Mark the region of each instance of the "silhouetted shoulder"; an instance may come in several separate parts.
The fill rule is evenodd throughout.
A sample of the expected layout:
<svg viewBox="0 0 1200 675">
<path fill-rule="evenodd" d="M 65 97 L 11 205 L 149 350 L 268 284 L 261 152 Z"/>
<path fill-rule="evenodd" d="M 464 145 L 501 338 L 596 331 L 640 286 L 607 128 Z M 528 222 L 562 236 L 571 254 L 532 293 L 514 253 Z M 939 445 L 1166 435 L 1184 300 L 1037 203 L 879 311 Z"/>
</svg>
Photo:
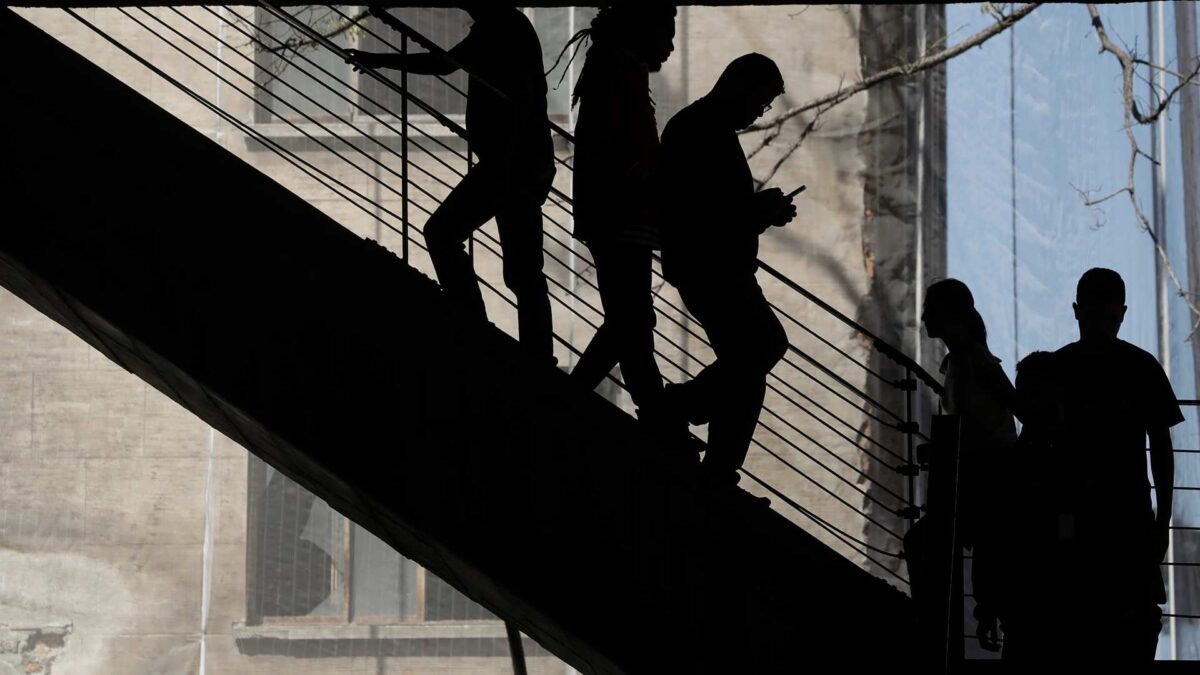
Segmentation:
<svg viewBox="0 0 1200 675">
<path fill-rule="evenodd" d="M 1152 369 L 1161 371 L 1161 367 L 1157 359 L 1148 352 L 1124 340 L 1118 339 L 1106 345 L 1102 350 L 1094 350 L 1080 340 L 1066 345 L 1054 352 L 1055 357 L 1064 363 L 1076 359 L 1091 359 L 1103 363 L 1119 364 L 1123 366 L 1149 370 Z"/>
<path fill-rule="evenodd" d="M 1073 392 L 1073 396 L 1093 400 L 1101 396 L 1113 397 L 1122 403 L 1106 412 L 1122 417 L 1136 410 L 1136 421 L 1146 426 L 1172 426 L 1185 421 L 1170 382 L 1157 359 L 1148 352 L 1126 341 L 1117 339 L 1098 348 L 1080 341 L 1069 344 L 1054 353 L 1060 365 L 1066 386 Z"/>
<path fill-rule="evenodd" d="M 703 132 L 706 126 L 707 118 L 703 106 L 703 98 L 682 109 L 671 118 L 665 126 L 661 136 L 663 144 L 674 143 L 686 138 L 692 138 Z"/>
</svg>

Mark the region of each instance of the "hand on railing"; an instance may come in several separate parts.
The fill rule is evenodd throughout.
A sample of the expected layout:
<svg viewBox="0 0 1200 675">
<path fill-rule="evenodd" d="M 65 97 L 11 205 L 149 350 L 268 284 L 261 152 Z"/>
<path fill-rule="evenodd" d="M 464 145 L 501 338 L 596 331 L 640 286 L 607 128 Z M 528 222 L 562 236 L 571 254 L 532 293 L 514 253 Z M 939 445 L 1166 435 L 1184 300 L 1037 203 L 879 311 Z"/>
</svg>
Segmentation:
<svg viewBox="0 0 1200 675">
<path fill-rule="evenodd" d="M 351 65 L 353 72 L 361 72 L 365 69 L 376 70 L 385 65 L 387 55 L 375 53 L 354 49 L 345 49 L 345 62 Z"/>
</svg>

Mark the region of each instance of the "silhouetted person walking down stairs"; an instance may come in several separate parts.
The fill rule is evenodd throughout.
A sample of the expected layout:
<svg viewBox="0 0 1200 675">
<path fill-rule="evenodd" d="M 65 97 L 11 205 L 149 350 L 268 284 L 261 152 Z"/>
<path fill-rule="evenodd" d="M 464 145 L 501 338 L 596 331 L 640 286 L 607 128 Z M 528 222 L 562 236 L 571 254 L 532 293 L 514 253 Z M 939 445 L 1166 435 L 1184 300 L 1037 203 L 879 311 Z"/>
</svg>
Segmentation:
<svg viewBox="0 0 1200 675">
<path fill-rule="evenodd" d="M 1159 604 L 1166 600 L 1159 566 L 1168 548 L 1173 497 L 1174 461 L 1170 427 L 1185 421 L 1169 381 L 1155 357 L 1117 337 L 1126 311 L 1124 282 L 1117 272 L 1096 267 L 1084 273 L 1078 284 L 1074 310 L 1081 338 L 1054 353 L 1065 385 L 1066 437 L 1063 442 L 1077 469 L 1071 490 L 1078 494 L 1076 508 L 1076 546 L 1080 563 L 1069 587 L 1063 590 L 1082 622 L 1068 622 L 1059 629 L 1061 638 L 1077 646 L 1072 657 L 1113 661 L 1152 661 L 1161 627 Z M 1146 462 L 1147 439 L 1157 510 L 1152 507 Z"/>
<path fill-rule="evenodd" d="M 983 648 L 998 650 L 995 608 L 997 599 L 994 586 L 988 583 L 993 577 L 977 574 L 997 560 L 996 540 L 990 536 L 996 530 L 991 475 L 1017 441 L 1012 409 L 1015 396 L 1013 388 L 998 359 L 988 349 L 986 327 L 968 287 L 957 279 L 944 279 L 927 288 L 922 315 L 928 337 L 943 340 L 948 352 L 940 368 L 945 380 L 945 392 L 941 400 L 943 412 L 960 417 L 958 508 L 958 540 L 963 548 L 972 549 L 975 561 L 971 571 L 976 601 L 977 634 Z M 904 538 L 913 596 L 919 612 L 928 608 L 932 580 L 927 577 L 932 533 L 944 530 L 933 518 L 949 518 L 951 513 L 929 515 L 914 523 Z"/>
<path fill-rule="evenodd" d="M 1003 659 L 1039 664 L 1060 659 L 1079 647 L 1063 639 L 1058 626 L 1072 620 L 1073 608 L 1067 612 L 1062 591 L 1079 571 L 1078 561 L 1071 563 L 1075 541 L 1076 503 L 1073 477 L 1079 468 L 1061 445 L 1065 435 L 1065 387 L 1055 354 L 1034 351 L 1017 364 L 1014 411 L 1023 424 L 1016 446 L 994 471 L 998 507 L 1003 509 L 1003 516 L 993 519 L 994 530 L 987 534 L 994 544 L 995 555 L 975 559 L 974 569 L 975 585 L 993 588 L 991 614 L 998 619 L 1004 635 Z"/>
<path fill-rule="evenodd" d="M 418 74 L 447 75 L 462 67 L 471 74 L 465 122 L 472 150 L 479 160 L 426 222 L 424 234 L 437 276 L 445 292 L 486 320 L 484 301 L 464 245 L 474 231 L 495 217 L 502 249 L 504 282 L 517 298 L 519 339 L 531 352 L 548 357 L 552 356 L 551 309 L 543 266 L 542 208 L 555 173 L 552 138 L 546 110 L 546 87 L 539 39 L 527 17 L 516 8 L 478 1 L 464 7 L 474 22 L 467 36 L 445 54 L 377 54 L 348 49 L 348 61 L 358 68 L 394 68 Z M 371 13 L 386 20 L 387 11 L 372 5 Z"/>
<path fill-rule="evenodd" d="M 789 198 L 776 188 L 755 193 L 753 178 L 736 133 L 769 110 L 771 101 L 785 91 L 777 64 L 761 54 L 747 54 L 730 62 L 710 92 L 675 115 L 667 125 L 662 136 L 663 172 L 670 212 L 663 222 L 663 264 L 665 277 L 678 288 L 685 306 L 705 329 L 717 359 L 691 381 L 666 390 L 665 407 L 697 423 L 710 422 L 704 466 L 718 483 L 735 484 L 750 444 L 764 398 L 767 374 L 786 352 L 788 343 L 785 331 L 766 300 L 756 280 L 758 237 L 769 227 L 787 225 L 797 213 Z"/>
<path fill-rule="evenodd" d="M 649 88 L 649 73 L 659 71 L 673 49 L 675 7 L 657 2 L 629 2 L 601 9 L 591 25 L 571 41 L 586 37 L 592 41 L 573 97 L 578 106 L 574 171 L 575 237 L 587 245 L 594 261 L 604 320 L 571 373 L 585 388 L 595 389 L 619 361 L 622 376 L 642 420 L 653 423 L 662 390 L 662 379 L 654 354 L 655 313 L 651 297 L 652 251 L 660 247 L 661 196 L 654 185 L 659 159 L 659 141 L 654 107 Z"/>
</svg>

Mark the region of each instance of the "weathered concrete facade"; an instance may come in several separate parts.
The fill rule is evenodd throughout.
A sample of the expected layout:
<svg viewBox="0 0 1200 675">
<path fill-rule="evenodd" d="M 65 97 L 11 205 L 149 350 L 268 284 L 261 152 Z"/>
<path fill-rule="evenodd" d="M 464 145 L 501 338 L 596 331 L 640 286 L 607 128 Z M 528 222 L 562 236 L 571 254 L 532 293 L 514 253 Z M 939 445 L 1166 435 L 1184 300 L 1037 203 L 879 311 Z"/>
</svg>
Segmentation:
<svg viewBox="0 0 1200 675">
<path fill-rule="evenodd" d="M 5 471 L 0 539 L 0 624 L 23 630 L 70 625 L 51 668 L 65 673 L 189 673 L 203 669 L 218 673 L 389 672 L 510 672 L 499 624 L 378 626 L 284 621 L 248 627 L 247 580 L 249 461 L 245 451 L 5 292 L 0 305 L 0 430 L 0 470 Z M 833 110 L 770 182 L 786 188 L 807 183 L 796 224 L 772 233 L 763 247 L 764 260 L 888 339 L 912 335 L 894 319 L 913 315 L 911 289 L 894 287 L 911 256 L 913 213 L 905 203 L 879 205 L 880 164 L 905 167 L 905 145 L 882 148 L 862 141 L 863 129 L 894 128 L 912 115 L 902 94 L 880 104 L 861 94 Z M 827 93 L 887 59 L 862 47 L 898 24 L 868 21 L 857 7 L 687 8 L 680 12 L 676 54 L 653 84 L 661 120 L 708 89 L 728 59 L 756 50 L 777 59 L 787 80 L 787 106 Z M 21 13 L 358 233 L 399 251 L 401 238 L 256 143 L 56 9 Z M 767 403 L 781 418 L 762 418 L 847 480 L 838 479 L 770 432 L 759 430 L 762 444 L 854 506 L 864 506 L 865 482 L 847 466 L 879 475 L 876 467 L 837 432 L 836 422 L 810 404 L 806 413 L 773 393 Z M 111 9 L 80 12 L 243 121 L 254 119 L 253 103 Z M 869 531 L 866 521 L 767 452 L 753 451 L 746 467 L 837 527 L 887 547 L 887 535 Z M 874 361 L 868 347 L 850 329 L 779 285 L 762 280 L 779 307 L 862 362 Z M 399 197 L 301 138 L 293 144 L 324 171 L 399 213 Z M 863 414 L 787 365 L 776 371 L 786 382 L 861 430 L 869 427 Z M 787 324 L 793 343 L 812 353 L 857 387 L 869 388 L 862 369 L 837 359 L 794 323 Z M 660 317 L 664 355 L 693 372 L 698 366 L 668 344 L 668 339 L 707 359 L 696 338 Z M 581 346 L 592 331 L 562 304 L 555 304 L 556 331 Z M 803 126 L 796 123 L 753 160 L 756 172 L 766 173 Z M 480 242 L 476 247 L 476 269 L 501 289 L 499 263 Z M 233 40 L 238 34 L 202 9 L 183 10 L 202 27 Z M 515 332 L 511 307 L 485 291 L 493 322 Z M 163 10 L 162 17 L 215 52 L 215 39 Z M 403 312 L 403 300 L 364 287 L 384 311 Z M 562 673 L 566 667 L 550 657 L 533 656 L 533 672 Z M 835 541 L 796 512 L 776 502 L 778 510 L 831 543 Z M 911 55 L 910 32 L 898 31 L 885 49 Z M 442 165 L 418 153 L 413 160 L 444 180 L 454 179 Z M 570 271 L 548 258 L 546 269 L 563 286 L 572 286 Z M 446 188 L 413 171 L 413 182 L 442 197 Z M 413 189 L 413 221 L 424 222 L 419 207 L 432 201 Z M 300 134 L 275 121 L 259 128 L 294 137 Z M 570 264 L 571 252 L 547 239 L 551 253 Z M 546 214 L 569 228 L 568 214 L 550 205 Z M 568 235 L 547 220 L 546 233 L 566 244 Z M 414 264 L 432 274 L 418 247 L 412 246 Z M 381 152 L 383 166 L 399 171 L 398 159 Z M 881 439 L 902 453 L 899 433 Z M 886 188 L 896 200 L 909 189 L 903 184 Z M 560 169 L 557 185 L 569 192 L 569 175 Z M 805 431 L 808 440 L 784 429 L 785 421 Z M 899 521 L 885 513 L 877 519 L 896 530 Z M 388 170 L 361 161 L 366 170 L 385 176 Z M 663 299 L 678 307 L 678 298 L 664 286 Z M 597 315 L 575 300 L 578 311 L 594 320 Z M 664 373 L 673 379 L 681 374 L 664 361 Z M 595 294 L 581 293 L 586 302 L 599 306 Z M 266 639 L 292 648 L 264 648 Z M 184 158 L 164 158 L 164 170 Z M 878 269 L 896 270 L 881 280 Z M 559 363 L 572 363 L 564 348 Z"/>
</svg>

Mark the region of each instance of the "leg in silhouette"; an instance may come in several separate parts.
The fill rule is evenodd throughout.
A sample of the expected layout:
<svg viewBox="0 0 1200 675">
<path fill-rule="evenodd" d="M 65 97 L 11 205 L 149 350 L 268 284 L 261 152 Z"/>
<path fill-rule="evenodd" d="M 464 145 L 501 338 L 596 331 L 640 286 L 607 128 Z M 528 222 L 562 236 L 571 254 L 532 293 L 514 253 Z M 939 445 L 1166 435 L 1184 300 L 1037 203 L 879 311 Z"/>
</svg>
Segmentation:
<svg viewBox="0 0 1200 675">
<path fill-rule="evenodd" d="M 571 372 L 571 376 L 585 388 L 592 391 L 601 384 L 605 378 L 619 363 L 619 350 L 614 330 L 609 321 L 606 313 L 606 317 L 584 350 L 577 363 Z"/>
<path fill-rule="evenodd" d="M 635 404 L 644 412 L 657 406 L 662 390 L 662 378 L 654 356 L 653 330 L 655 318 L 650 289 L 652 252 L 648 247 L 606 242 L 589 245 L 597 271 L 597 281 L 604 313 L 604 321 L 585 351 L 573 373 L 574 377 L 587 388 L 595 388 L 619 361 L 624 381 Z"/>
<path fill-rule="evenodd" d="M 710 418 L 708 449 L 703 463 L 717 482 L 736 482 L 738 469 L 745 459 L 764 399 L 767 374 L 784 355 L 788 344 L 785 332 L 753 278 L 724 284 L 704 284 L 680 289 L 685 304 L 705 329 L 717 358 L 687 386 L 681 387 L 680 399 L 693 405 L 700 413 L 689 412 L 689 417 L 708 411 Z"/>
<path fill-rule="evenodd" d="M 472 233 L 497 214 L 498 191 L 486 168 L 478 165 L 473 167 L 432 215 L 425 226 L 424 235 L 438 280 L 444 291 L 481 320 L 487 320 L 482 295 L 464 244 Z"/>
<path fill-rule="evenodd" d="M 553 356 L 552 318 L 547 283 L 543 270 L 544 263 L 542 217 L 541 208 L 549 187 L 547 182 L 545 189 L 540 189 L 508 199 L 500 207 L 496 217 L 501 247 L 504 253 L 503 274 L 505 283 L 517 299 L 519 340 L 531 353 L 548 358 Z"/>
</svg>

